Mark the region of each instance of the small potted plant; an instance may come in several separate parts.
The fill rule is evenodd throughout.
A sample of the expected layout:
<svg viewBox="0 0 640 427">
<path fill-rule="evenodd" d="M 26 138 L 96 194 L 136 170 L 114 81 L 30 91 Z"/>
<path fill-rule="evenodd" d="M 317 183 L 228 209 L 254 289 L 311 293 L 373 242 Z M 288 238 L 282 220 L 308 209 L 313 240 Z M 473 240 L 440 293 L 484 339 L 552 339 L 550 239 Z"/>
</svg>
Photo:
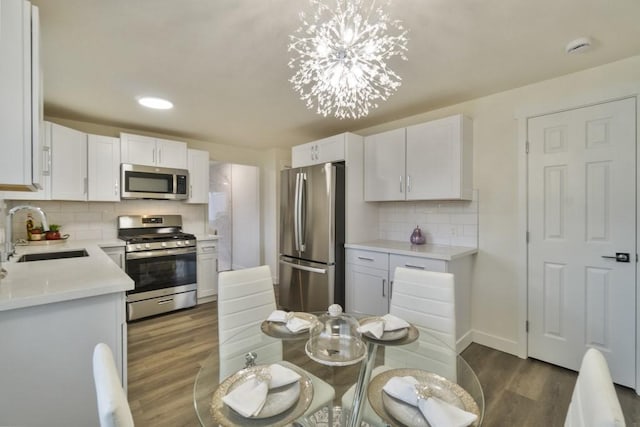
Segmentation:
<svg viewBox="0 0 640 427">
<path fill-rule="evenodd" d="M 55 224 L 51 224 L 48 231 L 46 231 L 45 235 L 47 240 L 57 240 L 61 238 L 60 233 L 60 225 Z"/>
</svg>

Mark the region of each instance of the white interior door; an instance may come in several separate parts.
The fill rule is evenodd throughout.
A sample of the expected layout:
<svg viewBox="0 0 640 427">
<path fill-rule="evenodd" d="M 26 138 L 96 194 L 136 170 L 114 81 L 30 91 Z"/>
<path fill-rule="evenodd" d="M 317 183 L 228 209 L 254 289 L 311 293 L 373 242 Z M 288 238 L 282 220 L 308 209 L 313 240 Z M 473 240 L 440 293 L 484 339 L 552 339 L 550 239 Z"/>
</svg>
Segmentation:
<svg viewBox="0 0 640 427">
<path fill-rule="evenodd" d="M 607 359 L 614 382 L 635 388 L 636 237 L 636 138 L 635 134 L 636 116 L 635 98 L 622 100 L 528 119 L 529 162 L 528 169 L 528 227 L 529 231 L 528 280 L 529 356 L 578 371 L 581 358 L 588 347 L 595 347 L 602 351 Z M 616 261 L 616 253 L 628 254 L 630 262 L 622 262 L 624 255 Z"/>
</svg>

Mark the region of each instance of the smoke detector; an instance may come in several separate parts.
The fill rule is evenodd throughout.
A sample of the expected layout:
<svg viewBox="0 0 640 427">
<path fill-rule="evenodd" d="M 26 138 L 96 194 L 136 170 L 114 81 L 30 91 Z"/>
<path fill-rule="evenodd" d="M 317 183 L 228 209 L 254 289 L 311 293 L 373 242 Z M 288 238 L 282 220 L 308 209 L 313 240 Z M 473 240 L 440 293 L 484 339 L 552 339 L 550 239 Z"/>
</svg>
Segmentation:
<svg viewBox="0 0 640 427">
<path fill-rule="evenodd" d="M 581 53 L 586 51 L 591 48 L 591 39 L 587 37 L 583 37 L 575 39 L 567 44 L 565 49 L 567 53 L 571 54 L 576 53 Z"/>
</svg>

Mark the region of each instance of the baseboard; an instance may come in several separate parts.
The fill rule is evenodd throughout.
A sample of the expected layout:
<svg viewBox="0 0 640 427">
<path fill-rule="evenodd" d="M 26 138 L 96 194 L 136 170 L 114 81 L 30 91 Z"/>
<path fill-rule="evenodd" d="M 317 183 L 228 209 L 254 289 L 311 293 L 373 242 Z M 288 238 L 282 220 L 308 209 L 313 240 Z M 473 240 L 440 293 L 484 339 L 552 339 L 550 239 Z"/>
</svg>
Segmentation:
<svg viewBox="0 0 640 427">
<path fill-rule="evenodd" d="M 465 349 L 474 341 L 473 338 L 473 331 L 470 330 L 457 340 L 456 345 L 456 349 L 458 353 L 460 353 Z"/>
<path fill-rule="evenodd" d="M 206 296 L 198 296 L 197 300 L 197 304 L 208 303 L 208 302 L 217 301 L 217 294 L 212 294 L 214 295 Z"/>
<path fill-rule="evenodd" d="M 473 342 L 498 350 L 520 357 L 519 352 L 519 346 L 517 342 L 493 335 L 486 333 L 480 331 L 474 330 L 472 334 L 473 338 Z"/>
</svg>

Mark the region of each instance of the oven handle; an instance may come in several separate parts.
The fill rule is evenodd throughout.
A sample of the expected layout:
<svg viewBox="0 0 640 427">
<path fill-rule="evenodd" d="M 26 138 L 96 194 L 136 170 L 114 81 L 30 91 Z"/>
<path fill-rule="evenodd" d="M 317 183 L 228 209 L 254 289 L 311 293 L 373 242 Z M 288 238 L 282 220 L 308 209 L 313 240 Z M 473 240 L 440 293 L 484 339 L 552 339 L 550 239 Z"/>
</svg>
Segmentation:
<svg viewBox="0 0 640 427">
<path fill-rule="evenodd" d="M 191 247 L 187 248 L 163 249 L 146 251 L 126 253 L 126 260 L 137 259 L 142 259 L 158 257 L 167 256 L 187 254 L 196 254 L 197 251 L 195 247 Z"/>
</svg>

